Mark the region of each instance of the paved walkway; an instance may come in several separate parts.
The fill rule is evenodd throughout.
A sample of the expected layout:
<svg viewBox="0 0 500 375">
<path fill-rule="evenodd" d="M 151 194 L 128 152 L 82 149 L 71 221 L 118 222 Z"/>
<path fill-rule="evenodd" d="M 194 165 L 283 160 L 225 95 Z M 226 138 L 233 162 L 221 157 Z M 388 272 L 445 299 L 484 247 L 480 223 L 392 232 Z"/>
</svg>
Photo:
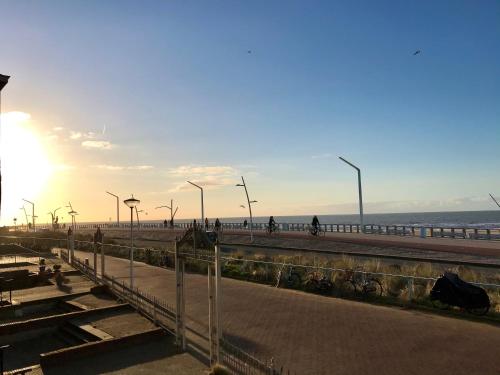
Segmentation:
<svg viewBox="0 0 500 375">
<path fill-rule="evenodd" d="M 414 311 L 325 297 L 224 278 L 222 283 L 223 291 L 223 314 L 224 334 L 229 340 L 262 358 L 274 356 L 276 363 L 285 365 L 292 373 L 318 375 L 322 374 L 439 375 L 445 374 L 466 375 L 479 373 L 483 375 L 498 375 L 500 371 L 500 359 L 498 355 L 500 344 L 500 327 Z M 164 300 L 175 306 L 175 275 L 173 271 L 135 262 L 135 286 Z M 208 321 L 207 281 L 204 275 L 188 274 L 186 278 L 186 314 L 192 318 L 188 323 L 206 334 Z M 128 260 L 106 257 L 106 273 L 127 281 L 129 273 Z M 93 259 L 88 253 L 76 252 L 77 257 Z"/>
</svg>

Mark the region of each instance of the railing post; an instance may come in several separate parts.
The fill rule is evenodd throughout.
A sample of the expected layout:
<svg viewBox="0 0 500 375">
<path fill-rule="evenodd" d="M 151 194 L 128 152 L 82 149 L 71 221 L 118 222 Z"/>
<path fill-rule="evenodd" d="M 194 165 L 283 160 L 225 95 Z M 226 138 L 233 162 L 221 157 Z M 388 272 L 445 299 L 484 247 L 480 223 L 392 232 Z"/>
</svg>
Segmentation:
<svg viewBox="0 0 500 375">
<path fill-rule="evenodd" d="M 104 280 L 105 270 L 105 262 L 104 245 L 105 247 L 103 238 L 102 241 L 100 245 L 101 255 L 101 276 Z"/>
<path fill-rule="evenodd" d="M 215 304 L 216 304 L 215 308 L 216 318 L 215 316 L 216 332 L 216 352 L 215 354 L 217 363 L 220 363 L 220 347 L 222 336 L 222 324 L 221 320 L 222 310 L 222 296 L 221 273 L 221 262 L 220 247 L 217 239 L 215 247 Z"/>
<path fill-rule="evenodd" d="M 407 281 L 408 297 L 408 303 L 411 303 L 413 299 L 414 289 L 414 281 L 413 277 L 409 277 Z"/>
<path fill-rule="evenodd" d="M 186 350 L 185 329 L 184 313 L 185 309 L 184 302 L 184 261 L 181 259 L 177 242 L 175 242 L 175 261 L 176 283 L 176 340 L 177 344 L 181 346 L 183 350 Z"/>
<path fill-rule="evenodd" d="M 97 246 L 98 246 L 96 241 L 94 241 L 93 246 L 93 252 L 94 250 L 93 258 L 94 278 L 94 282 L 97 283 Z"/>
<path fill-rule="evenodd" d="M 212 268 L 213 268 L 212 264 L 209 261 L 208 266 L 208 282 L 209 316 L 209 339 L 210 361 L 210 365 L 215 364 L 214 341 L 214 317 L 215 319 L 214 309 L 215 303 L 214 305 L 213 284 L 213 272 Z"/>
</svg>

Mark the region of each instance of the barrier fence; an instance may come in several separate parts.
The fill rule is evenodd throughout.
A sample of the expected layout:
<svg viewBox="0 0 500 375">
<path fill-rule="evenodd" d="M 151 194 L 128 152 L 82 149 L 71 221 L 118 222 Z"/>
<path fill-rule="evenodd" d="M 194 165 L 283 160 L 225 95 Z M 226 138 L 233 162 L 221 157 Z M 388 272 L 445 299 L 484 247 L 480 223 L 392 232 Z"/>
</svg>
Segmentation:
<svg viewBox="0 0 500 375">
<path fill-rule="evenodd" d="M 97 283 L 101 283 L 110 287 L 114 294 L 125 301 L 154 322 L 166 330 L 175 334 L 176 320 L 177 315 L 176 308 L 170 305 L 164 300 L 158 298 L 135 287 L 131 290 L 130 286 L 123 281 L 119 282 L 113 277 L 106 274 L 102 275 L 96 272 L 95 269 L 84 261 L 75 256 L 73 259 L 73 266 L 91 278 Z M 230 369 L 234 374 L 249 375 L 279 375 L 284 374 L 282 369 L 278 371 L 274 367 L 271 359 L 270 364 L 260 360 L 222 338 L 220 347 L 221 349 L 221 363 Z M 198 321 L 194 318 L 186 315 L 186 328 L 194 333 L 205 342 L 209 339 L 204 335 L 207 333 L 205 324 Z M 199 251 L 195 255 L 188 251 L 180 254 L 191 259 L 199 259 L 203 257 L 207 258 L 208 251 Z M 75 241 L 75 245 L 78 244 L 80 248 L 87 247 L 94 244 L 92 242 L 84 241 Z M 67 249 L 61 251 L 61 258 L 67 262 L 71 261 L 70 260 L 67 253 Z M 134 248 L 134 251 L 149 250 L 149 249 Z M 164 253 L 172 254 L 172 251 L 165 251 Z M 208 262 L 213 262 L 213 258 Z M 122 248 L 128 246 L 119 246 Z"/>
<path fill-rule="evenodd" d="M 448 238 L 482 240 L 500 240 L 500 228 L 495 227 L 490 228 L 462 226 L 431 226 L 409 225 L 391 225 L 365 224 L 362 229 L 360 224 L 344 223 L 337 224 L 320 224 L 320 234 L 335 233 L 359 233 L 385 235 L 410 236 L 424 238 Z M 177 223 L 173 228 L 169 226 L 165 227 L 162 223 L 140 223 L 132 225 L 134 228 L 146 230 L 166 230 L 179 229 L 184 230 L 192 227 L 194 223 Z M 98 228 L 105 229 L 125 230 L 130 229 L 130 224 L 93 223 L 95 224 L 76 224 L 76 230 L 93 230 Z M 301 232 L 310 233 L 312 227 L 311 224 L 301 223 L 276 223 L 277 231 L 286 232 Z M 250 231 L 250 224 L 231 222 L 221 222 L 221 229 L 229 231 Z M 252 229 L 257 232 L 266 232 L 268 229 L 268 223 L 253 223 Z M 36 230 L 54 230 L 53 226 L 43 225 L 38 225 Z M 212 222 L 208 227 L 204 228 L 208 230 L 214 230 L 214 223 Z M 199 223 L 197 227 L 202 227 Z M 68 228 L 59 228 L 60 230 Z"/>
</svg>

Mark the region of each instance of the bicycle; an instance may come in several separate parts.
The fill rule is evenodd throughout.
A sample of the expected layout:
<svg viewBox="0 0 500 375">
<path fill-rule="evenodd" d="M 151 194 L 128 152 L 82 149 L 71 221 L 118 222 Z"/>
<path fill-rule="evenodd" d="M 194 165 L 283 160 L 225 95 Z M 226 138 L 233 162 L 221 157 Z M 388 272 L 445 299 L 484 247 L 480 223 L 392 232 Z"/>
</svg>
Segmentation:
<svg viewBox="0 0 500 375">
<path fill-rule="evenodd" d="M 309 229 L 309 233 L 314 236 L 324 236 L 326 235 L 326 231 L 322 230 L 320 226 L 316 227 L 315 226 L 311 226 Z"/>
<path fill-rule="evenodd" d="M 365 297 L 378 297 L 382 296 L 383 288 L 381 282 L 377 279 L 373 277 L 366 277 L 366 273 L 362 272 L 356 272 L 353 270 L 347 270 L 345 278 L 341 285 L 341 295 L 351 295 L 355 294 L 359 292 Z"/>
<path fill-rule="evenodd" d="M 278 272 L 276 285 L 275 286 L 276 288 L 284 284 L 286 287 L 294 289 L 299 289 L 302 284 L 302 279 L 300 275 L 294 268 L 295 267 L 288 267 L 288 272 L 285 279 L 283 280 L 282 281 L 283 273 L 283 269 L 285 268 L 285 264 L 283 264 L 281 268 Z"/>
<path fill-rule="evenodd" d="M 266 229 L 267 234 L 279 233 L 280 231 L 279 225 L 278 224 L 274 224 L 270 226 L 268 225 Z"/>
<path fill-rule="evenodd" d="M 326 275 L 319 272 L 313 272 L 308 275 L 308 279 L 305 284 L 305 290 L 309 292 L 317 292 L 325 294 L 328 294 L 332 292 L 334 287 L 333 283 L 329 277 L 326 277 Z"/>
</svg>

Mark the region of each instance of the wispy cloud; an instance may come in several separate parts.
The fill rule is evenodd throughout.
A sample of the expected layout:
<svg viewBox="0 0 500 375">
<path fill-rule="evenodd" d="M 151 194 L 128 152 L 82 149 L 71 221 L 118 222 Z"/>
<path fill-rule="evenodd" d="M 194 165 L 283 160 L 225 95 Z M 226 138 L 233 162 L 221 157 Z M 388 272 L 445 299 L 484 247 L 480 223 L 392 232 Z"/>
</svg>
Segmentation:
<svg viewBox="0 0 500 375">
<path fill-rule="evenodd" d="M 183 165 L 169 170 L 169 174 L 175 177 L 183 178 L 183 181 L 178 181 L 173 188 L 168 191 L 175 192 L 193 189 L 193 187 L 185 181 L 189 180 L 201 186 L 208 188 L 216 188 L 228 185 L 231 185 L 235 183 L 235 179 L 238 174 L 238 170 L 231 166 L 224 165 L 220 166 L 192 165 Z"/>
<path fill-rule="evenodd" d="M 321 154 L 313 155 L 312 154 L 311 159 L 324 159 L 333 157 L 334 156 L 330 153 L 323 153 Z"/>
<path fill-rule="evenodd" d="M 88 141 L 84 141 L 80 144 L 85 148 L 92 149 L 109 150 L 115 147 L 116 146 L 112 144 L 108 141 L 86 140 Z"/>
<path fill-rule="evenodd" d="M 154 168 L 154 167 L 150 165 L 146 165 L 128 166 L 112 165 L 101 164 L 99 165 L 95 165 L 94 167 L 99 169 L 103 169 L 111 171 L 128 170 L 140 170 L 138 171 L 150 170 Z"/>
<path fill-rule="evenodd" d="M 51 130 L 58 132 L 64 130 L 64 127 L 63 127 L 57 126 L 59 127 L 53 127 L 53 129 Z"/>
<path fill-rule="evenodd" d="M 236 169 L 230 166 L 208 166 L 184 165 L 169 170 L 169 173 L 174 175 L 185 176 L 214 175 L 236 175 Z"/>
</svg>

